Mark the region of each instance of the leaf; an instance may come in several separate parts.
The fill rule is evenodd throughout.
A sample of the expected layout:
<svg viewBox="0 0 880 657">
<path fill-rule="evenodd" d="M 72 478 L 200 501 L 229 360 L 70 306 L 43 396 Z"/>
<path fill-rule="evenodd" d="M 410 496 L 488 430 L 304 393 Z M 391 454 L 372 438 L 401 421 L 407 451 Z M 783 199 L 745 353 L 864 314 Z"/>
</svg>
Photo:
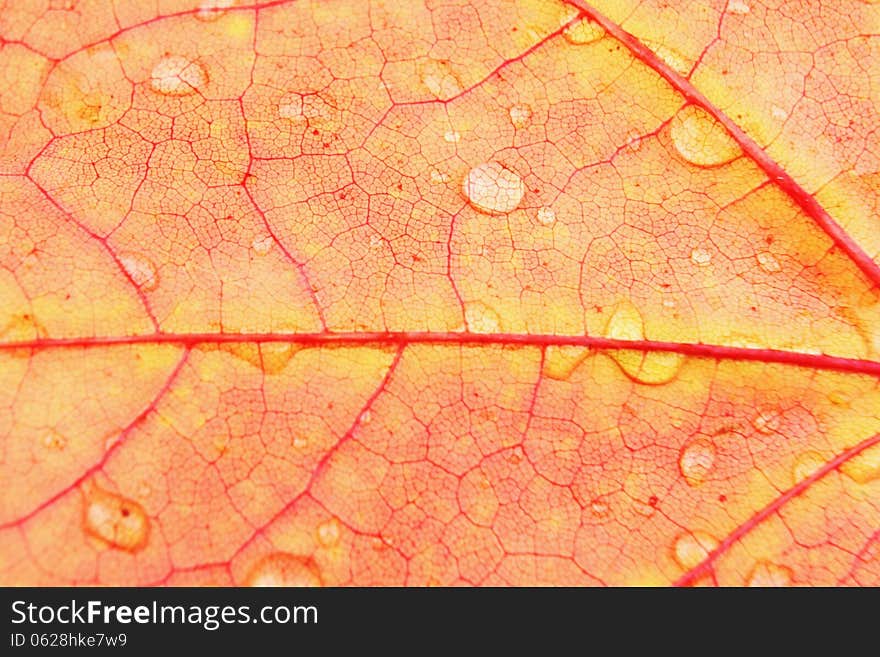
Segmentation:
<svg viewBox="0 0 880 657">
<path fill-rule="evenodd" d="M 0 135 L 0 446 L 0 579 L 5 584 L 280 584 L 284 585 L 485 584 L 877 585 L 880 581 L 880 389 L 877 97 L 878 5 L 695 4 L 537 1 L 460 3 L 275 2 L 257 7 L 214 1 L 126 5 L 17 3 L 0 11 L 2 89 Z"/>
</svg>

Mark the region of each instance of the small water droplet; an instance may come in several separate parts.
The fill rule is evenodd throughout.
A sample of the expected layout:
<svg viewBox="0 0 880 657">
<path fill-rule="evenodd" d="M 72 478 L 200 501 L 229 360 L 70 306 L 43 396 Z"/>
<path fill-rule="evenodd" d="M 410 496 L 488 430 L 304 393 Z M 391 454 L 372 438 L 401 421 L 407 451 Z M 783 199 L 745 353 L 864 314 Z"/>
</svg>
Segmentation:
<svg viewBox="0 0 880 657">
<path fill-rule="evenodd" d="M 148 517 L 140 504 L 116 494 L 95 488 L 86 496 L 83 521 L 86 532 L 113 547 L 128 551 L 135 551 L 144 547 L 148 538 L 150 526 Z"/>
<path fill-rule="evenodd" d="M 447 131 L 444 135 L 444 141 L 451 143 L 458 143 L 460 140 L 460 134 L 455 131 Z"/>
<path fill-rule="evenodd" d="M 466 304 L 465 313 L 465 322 L 468 331 L 472 333 L 496 333 L 500 332 L 501 325 L 498 313 L 486 305 L 480 302 Z"/>
<path fill-rule="evenodd" d="M 774 105 L 771 108 L 771 115 L 776 119 L 782 121 L 786 120 L 788 117 L 788 113 L 782 108 L 778 106 Z"/>
<path fill-rule="evenodd" d="M 556 221 L 556 213 L 550 206 L 541 206 L 537 212 L 537 219 L 540 224 L 546 226 L 552 226 Z"/>
<path fill-rule="evenodd" d="M 698 266 L 708 266 L 712 260 L 712 253 L 705 249 L 697 247 L 692 250 L 690 257 L 693 263 Z"/>
<path fill-rule="evenodd" d="M 476 166 L 469 171 L 463 182 L 463 193 L 475 209 L 486 214 L 504 214 L 512 211 L 520 204 L 525 192 L 525 186 L 519 175 L 497 162 L 488 162 Z"/>
<path fill-rule="evenodd" d="M 337 518 L 334 517 L 320 524 L 317 529 L 317 534 L 318 542 L 325 547 L 332 547 L 338 543 L 341 535 L 341 526 Z"/>
<path fill-rule="evenodd" d="M 302 449 L 308 446 L 309 442 L 307 438 L 300 435 L 295 435 L 292 441 L 293 448 Z"/>
<path fill-rule="evenodd" d="M 609 507 L 607 503 L 600 499 L 596 499 L 590 502 L 590 509 L 593 516 L 597 518 L 604 518 L 608 516 L 609 512 Z"/>
<path fill-rule="evenodd" d="M 158 61 L 152 69 L 150 83 L 152 90 L 163 95 L 178 96 L 193 94 L 207 83 L 208 77 L 204 68 L 200 63 L 192 61 L 180 55 L 167 55 Z"/>
<path fill-rule="evenodd" d="M 63 451 L 66 447 L 68 442 L 67 438 L 54 430 L 51 430 L 45 434 L 42 439 L 42 444 L 47 450 L 57 452 Z"/>
<path fill-rule="evenodd" d="M 682 449 L 679 458 L 679 470 L 689 486 L 699 486 L 705 481 L 713 468 L 716 454 L 715 446 L 708 440 L 700 438 L 689 441 Z"/>
<path fill-rule="evenodd" d="M 747 579 L 747 586 L 752 587 L 786 587 L 791 585 L 792 581 L 792 572 L 789 568 L 768 562 L 764 561 L 757 564 Z"/>
<path fill-rule="evenodd" d="M 761 269 L 769 273 L 776 273 L 781 271 L 781 266 L 775 256 L 768 252 L 761 252 L 756 256 Z"/>
<path fill-rule="evenodd" d="M 268 254 L 272 247 L 274 242 L 273 238 L 270 236 L 257 235 L 252 242 L 252 248 L 256 254 L 262 256 Z"/>
<path fill-rule="evenodd" d="M 704 561 L 712 551 L 718 547 L 718 541 L 708 533 L 700 531 L 682 533 L 675 541 L 673 554 L 676 561 L 682 567 L 689 570 L 694 568 Z"/>
<path fill-rule="evenodd" d="M 381 236 L 377 234 L 373 233 L 370 237 L 369 242 L 369 246 L 371 250 L 379 250 L 383 248 L 385 242 Z"/>
<path fill-rule="evenodd" d="M 523 104 L 511 106 L 508 111 L 511 122 L 517 128 L 524 128 L 529 122 L 532 116 L 532 110 L 530 106 Z"/>
<path fill-rule="evenodd" d="M 727 10 L 730 14 L 741 15 L 745 15 L 750 13 L 750 9 L 748 5 L 740 0 L 732 0 L 728 3 Z"/>
<path fill-rule="evenodd" d="M 252 587 L 316 587 L 323 585 L 316 566 L 312 560 L 304 558 L 285 552 L 276 552 L 265 556 L 255 563 L 245 578 L 245 585 Z"/>
<path fill-rule="evenodd" d="M 134 283 L 140 288 L 147 291 L 155 289 L 158 284 L 158 277 L 156 269 L 152 262 L 143 256 L 132 253 L 124 253 L 119 255 L 119 261 L 123 268 Z"/>
<path fill-rule="evenodd" d="M 779 410 L 774 408 L 765 407 L 758 410 L 752 421 L 753 426 L 760 434 L 770 435 L 778 432 L 782 424 L 782 416 Z"/>
<path fill-rule="evenodd" d="M 740 147 L 723 126 L 705 110 L 694 105 L 687 105 L 677 112 L 670 123 L 670 135 L 675 148 L 684 159 L 693 164 L 706 167 L 717 166 L 730 162 L 741 154 Z"/>
<path fill-rule="evenodd" d="M 582 45 L 591 43 L 603 37 L 606 31 L 598 24 L 588 18 L 583 18 L 570 25 L 563 30 L 563 37 L 570 43 L 576 45 Z"/>
<path fill-rule="evenodd" d="M 814 451 L 808 451 L 798 456 L 793 467 L 793 481 L 796 484 L 806 479 L 812 475 L 824 465 L 825 461 L 819 453 Z"/>
<path fill-rule="evenodd" d="M 426 59 L 419 65 L 421 80 L 423 84 L 434 97 L 441 100 L 447 100 L 462 93 L 463 87 L 457 75 L 446 60 Z"/>
<path fill-rule="evenodd" d="M 619 349 L 608 352 L 627 376 L 640 383 L 652 385 L 664 384 L 674 379 L 678 374 L 684 362 L 684 355 L 672 352 L 648 351 L 625 349 Z M 624 340 L 639 341 L 645 339 L 643 319 L 640 312 L 630 302 L 624 302 L 618 305 L 608 322 L 605 334 L 608 338 Z"/>
<path fill-rule="evenodd" d="M 436 170 L 432 170 L 430 176 L 433 183 L 437 184 L 441 184 L 449 182 L 450 177 L 448 173 L 442 172 Z"/>
<path fill-rule="evenodd" d="M 874 445 L 851 458 L 842 464 L 840 468 L 844 475 L 859 484 L 866 484 L 880 478 L 880 445 Z"/>
<path fill-rule="evenodd" d="M 211 21 L 215 20 L 224 14 L 228 8 L 232 7 L 235 0 L 202 0 L 199 5 L 198 9 L 196 13 L 196 18 L 203 21 Z"/>
<path fill-rule="evenodd" d="M 370 409 L 366 409 L 360 416 L 359 420 L 359 424 L 364 426 L 370 424 L 372 420 L 372 414 Z"/>
<path fill-rule="evenodd" d="M 511 449 L 507 455 L 506 460 L 510 463 L 516 465 L 520 463 L 524 460 L 524 452 L 521 446 L 516 446 Z"/>
</svg>

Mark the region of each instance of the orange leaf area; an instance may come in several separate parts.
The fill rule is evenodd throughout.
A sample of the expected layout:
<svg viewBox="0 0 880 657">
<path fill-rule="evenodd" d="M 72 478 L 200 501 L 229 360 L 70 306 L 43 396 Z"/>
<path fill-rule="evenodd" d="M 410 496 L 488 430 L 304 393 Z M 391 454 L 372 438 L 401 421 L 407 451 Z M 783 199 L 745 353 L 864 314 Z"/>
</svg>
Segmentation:
<svg viewBox="0 0 880 657">
<path fill-rule="evenodd" d="M 140 3 L 34 1 L 0 9 L 0 442 L 0 583 L 11 585 L 880 585 L 880 140 L 880 5 L 853 0 L 845 3 L 490 1 L 452 3 L 336 0 L 253 4 L 225 0 Z"/>
</svg>

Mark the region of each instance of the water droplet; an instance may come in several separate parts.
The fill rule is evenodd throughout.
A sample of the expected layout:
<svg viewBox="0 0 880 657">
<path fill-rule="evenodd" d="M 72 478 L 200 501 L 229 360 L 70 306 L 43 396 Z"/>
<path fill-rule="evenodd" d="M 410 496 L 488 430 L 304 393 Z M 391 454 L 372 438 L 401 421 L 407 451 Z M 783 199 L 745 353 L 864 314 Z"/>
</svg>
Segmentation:
<svg viewBox="0 0 880 657">
<path fill-rule="evenodd" d="M 782 108 L 778 106 L 774 105 L 771 108 L 771 115 L 776 119 L 782 121 L 786 120 L 788 117 L 788 113 Z"/>
<path fill-rule="evenodd" d="M 207 83 L 208 78 L 205 69 L 200 63 L 191 61 L 185 57 L 177 55 L 168 55 L 159 60 L 152 69 L 150 83 L 152 90 L 163 95 L 178 96 L 193 94 Z"/>
<path fill-rule="evenodd" d="M 716 453 L 714 445 L 706 439 L 698 438 L 687 443 L 681 450 L 679 460 L 679 470 L 689 486 L 699 486 L 706 480 L 714 465 Z"/>
<path fill-rule="evenodd" d="M 444 141 L 451 143 L 456 143 L 460 141 L 460 134 L 455 131 L 447 131 L 444 135 Z"/>
<path fill-rule="evenodd" d="M 323 585 L 316 566 L 313 561 L 284 552 L 275 552 L 261 558 L 250 570 L 245 578 L 245 585 L 252 587 L 316 587 Z"/>
<path fill-rule="evenodd" d="M 820 454 L 814 451 L 808 451 L 798 456 L 793 467 L 793 481 L 796 484 L 806 479 L 812 475 L 824 465 L 825 461 Z"/>
<path fill-rule="evenodd" d="M 781 266 L 775 256 L 768 252 L 762 252 L 757 254 L 757 260 L 762 270 L 769 273 L 775 273 L 781 271 Z"/>
<path fill-rule="evenodd" d="M 481 212 L 488 214 L 504 214 L 512 211 L 518 206 L 524 196 L 525 188 L 523 181 L 516 173 L 497 162 L 489 162 L 478 165 L 469 171 L 463 182 L 463 193 L 474 208 Z"/>
<path fill-rule="evenodd" d="M 732 0 L 727 7 L 727 11 L 732 14 L 741 15 L 745 15 L 749 13 L 750 9 L 748 5 L 740 0 Z"/>
<path fill-rule="evenodd" d="M 369 425 L 372 420 L 372 414 L 370 409 L 365 409 L 361 414 L 359 420 L 359 424 L 363 426 Z"/>
<path fill-rule="evenodd" d="M 589 353 L 589 348 L 571 345 L 563 345 L 561 346 L 553 345 L 546 348 L 543 369 L 543 374 L 549 378 L 559 380 L 567 380 L 576 368 L 585 360 Z"/>
<path fill-rule="evenodd" d="M 708 167 L 721 165 L 731 161 L 741 154 L 740 147 L 721 124 L 705 110 L 694 105 L 688 105 L 677 112 L 670 123 L 670 135 L 676 149 L 685 160 L 695 165 Z"/>
<path fill-rule="evenodd" d="M 280 117 L 295 121 L 306 120 L 303 111 L 303 99 L 301 95 L 296 93 L 290 93 L 285 95 L 279 100 L 278 107 L 278 113 Z"/>
<path fill-rule="evenodd" d="M 664 384 L 674 379 L 679 372 L 684 361 L 684 355 L 672 352 L 647 351 L 623 349 L 609 351 L 610 355 L 627 376 L 640 383 L 654 385 Z M 630 302 L 623 302 L 617 307 L 609 320 L 606 330 L 606 337 L 616 339 L 637 341 L 645 339 L 643 319 L 639 311 Z"/>
<path fill-rule="evenodd" d="M 432 170 L 430 175 L 432 183 L 439 184 L 447 183 L 450 178 L 449 174 L 435 170 Z"/>
<path fill-rule="evenodd" d="M 434 97 L 441 100 L 447 100 L 462 93 L 463 87 L 457 75 L 446 60 L 426 59 L 419 65 L 421 81 Z"/>
<path fill-rule="evenodd" d="M 516 446 L 511 449 L 506 458 L 509 463 L 516 465 L 523 461 L 525 456 L 524 451 L 521 446 Z"/>
<path fill-rule="evenodd" d="M 556 213 L 550 206 L 544 206 L 537 210 L 537 219 L 540 224 L 546 226 L 552 226 L 556 221 Z"/>
<path fill-rule="evenodd" d="M 140 504 L 116 494 L 94 488 L 86 497 L 84 513 L 84 528 L 87 533 L 100 539 L 112 547 L 128 551 L 135 551 L 144 547 L 147 541 L 150 527 L 148 517 Z"/>
<path fill-rule="evenodd" d="M 880 478 L 880 445 L 875 445 L 863 451 L 841 465 L 841 471 L 848 477 L 857 483 L 862 484 L 866 484 L 876 479 Z"/>
<path fill-rule="evenodd" d="M 199 5 L 198 9 L 196 13 L 196 18 L 203 21 L 211 21 L 215 20 L 224 14 L 227 9 L 233 6 L 235 0 L 202 0 Z"/>
<path fill-rule="evenodd" d="M 509 116 L 512 123 L 516 128 L 524 128 L 529 122 L 532 116 L 532 110 L 530 106 L 523 104 L 518 104 L 509 108 Z"/>
<path fill-rule="evenodd" d="M 47 450 L 57 452 L 63 451 L 67 445 L 68 441 L 66 437 L 53 430 L 51 430 L 45 434 L 42 439 L 42 444 Z"/>
<path fill-rule="evenodd" d="M 252 242 L 252 248 L 256 254 L 262 256 L 268 254 L 275 240 L 270 236 L 257 235 Z"/>
<path fill-rule="evenodd" d="M 770 435 L 778 432 L 782 424 L 782 416 L 778 409 L 766 408 L 759 409 L 752 421 L 752 425 L 758 432 L 766 435 Z"/>
<path fill-rule="evenodd" d="M 648 39 L 644 39 L 644 44 L 649 48 L 667 65 L 673 70 L 683 76 L 689 76 L 693 63 L 678 51 L 659 41 Z"/>
<path fill-rule="evenodd" d="M 598 24 L 587 18 L 584 18 L 563 29 L 563 37 L 570 43 L 576 45 L 584 45 L 595 41 L 603 37 L 605 33 L 604 29 Z"/>
<path fill-rule="evenodd" d="M 590 502 L 590 509 L 593 516 L 597 518 L 604 518 L 608 516 L 610 510 L 608 504 L 600 499 L 596 499 Z"/>
<path fill-rule="evenodd" d="M 712 551 L 718 547 L 718 542 L 714 537 L 707 533 L 700 531 L 682 533 L 676 540 L 674 546 L 674 557 L 677 563 L 684 568 L 689 570 L 694 568 L 704 561 Z"/>
<path fill-rule="evenodd" d="M 243 360 L 260 369 L 267 374 L 276 374 L 282 371 L 297 352 L 301 349 L 301 345 L 282 341 L 271 341 L 260 343 L 221 343 L 218 348 Z"/>
<path fill-rule="evenodd" d="M 786 587 L 791 585 L 792 581 L 792 572 L 789 568 L 768 562 L 760 562 L 754 568 L 747 579 L 747 586 L 752 587 Z"/>
<path fill-rule="evenodd" d="M 698 266 L 708 266 L 712 260 L 712 255 L 710 251 L 702 248 L 694 248 L 691 252 L 690 258 L 693 263 Z"/>
<path fill-rule="evenodd" d="M 293 447 L 297 449 L 301 449 L 307 447 L 309 442 L 307 438 L 301 435 L 297 435 L 293 437 L 292 443 Z"/>
<path fill-rule="evenodd" d="M 338 543 L 341 535 L 341 526 L 337 518 L 334 517 L 320 524 L 317 529 L 317 538 L 319 543 L 326 547 L 332 547 Z"/>
<path fill-rule="evenodd" d="M 496 333 L 500 332 L 501 325 L 499 315 L 491 308 L 480 302 L 467 304 L 465 311 L 465 322 L 468 331 L 472 333 Z"/>
<path fill-rule="evenodd" d="M 131 253 L 124 253 L 119 255 L 119 261 L 123 268 L 134 283 L 140 288 L 147 291 L 155 289 L 158 284 L 158 277 L 156 269 L 152 262 L 146 258 L 140 255 Z"/>
</svg>

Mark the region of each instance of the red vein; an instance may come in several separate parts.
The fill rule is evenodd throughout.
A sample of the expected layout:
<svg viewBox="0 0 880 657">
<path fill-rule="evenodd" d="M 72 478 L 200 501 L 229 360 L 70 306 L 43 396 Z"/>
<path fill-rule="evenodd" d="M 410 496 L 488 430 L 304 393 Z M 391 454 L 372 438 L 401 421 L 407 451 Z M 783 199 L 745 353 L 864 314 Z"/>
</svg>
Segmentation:
<svg viewBox="0 0 880 657">
<path fill-rule="evenodd" d="M 767 175 L 783 191 L 809 216 L 824 230 L 838 248 L 843 251 L 876 287 L 880 287 L 880 267 L 830 215 L 813 196 L 802 187 L 728 116 L 717 107 L 688 80 L 670 67 L 655 53 L 635 37 L 582 0 L 564 0 L 600 25 L 611 35 L 629 49 L 634 56 L 655 71 L 691 103 L 702 108 L 724 127 L 741 148 Z"/>
<path fill-rule="evenodd" d="M 787 364 L 818 369 L 866 374 L 880 376 L 880 362 L 876 361 L 776 349 L 740 347 L 701 343 L 689 343 L 649 340 L 628 340 L 596 336 L 574 335 L 475 333 L 462 332 L 403 332 L 256 333 L 224 333 L 158 334 L 146 335 L 41 339 L 0 343 L 0 350 L 92 347 L 143 344 L 176 344 L 191 348 L 204 344 L 257 343 L 292 343 L 311 346 L 372 345 L 378 346 L 389 345 L 405 346 L 417 344 L 488 345 L 534 347 L 563 346 L 578 346 L 603 350 L 626 349 L 646 352 L 659 351 L 678 353 L 687 356 Z"/>
<path fill-rule="evenodd" d="M 711 571 L 713 564 L 738 541 L 791 500 L 801 494 L 813 484 L 830 473 L 840 468 L 843 464 L 870 448 L 880 443 L 880 433 L 868 438 L 846 450 L 824 465 L 811 475 L 800 482 L 778 497 L 738 527 L 708 555 L 702 562 L 686 573 L 675 582 L 674 586 L 688 586 L 704 575 Z"/>
<path fill-rule="evenodd" d="M 189 350 L 186 350 L 169 374 L 161 387 L 139 414 L 119 433 L 119 437 L 110 448 L 103 453 L 99 461 L 90 467 L 71 483 L 42 503 L 25 514 L 14 519 L 0 524 L 0 530 L 15 526 L 27 521 L 65 495 L 76 488 L 104 466 L 114 452 L 116 452 L 131 432 L 148 416 L 156 410 L 159 402 L 169 390 L 181 371 L 189 356 Z"/>
</svg>

